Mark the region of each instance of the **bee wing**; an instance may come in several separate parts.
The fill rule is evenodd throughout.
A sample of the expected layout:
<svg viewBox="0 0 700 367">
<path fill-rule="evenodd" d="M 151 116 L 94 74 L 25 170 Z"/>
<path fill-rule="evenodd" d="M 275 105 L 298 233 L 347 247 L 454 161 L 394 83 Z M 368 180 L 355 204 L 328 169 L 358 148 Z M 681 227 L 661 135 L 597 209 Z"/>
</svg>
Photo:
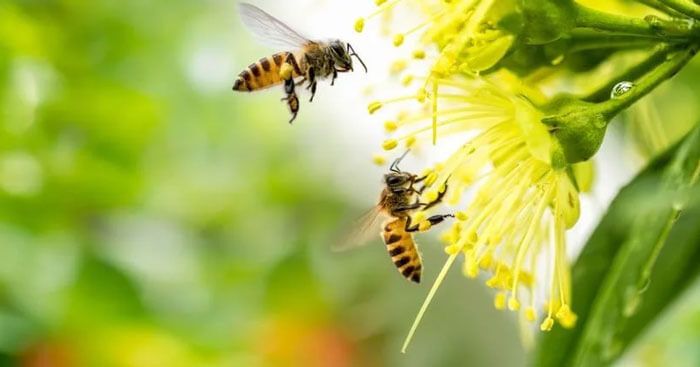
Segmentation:
<svg viewBox="0 0 700 367">
<path fill-rule="evenodd" d="M 388 216 L 379 204 L 368 211 L 354 222 L 347 233 L 342 238 L 340 242 L 332 246 L 332 250 L 337 252 L 344 251 L 363 245 L 378 237 L 381 229 L 380 225 Z"/>
<path fill-rule="evenodd" d="M 256 6 L 246 3 L 239 3 L 239 10 L 241 19 L 244 24 L 260 42 L 275 47 L 289 47 L 298 48 L 311 41 L 281 21 Z"/>
</svg>

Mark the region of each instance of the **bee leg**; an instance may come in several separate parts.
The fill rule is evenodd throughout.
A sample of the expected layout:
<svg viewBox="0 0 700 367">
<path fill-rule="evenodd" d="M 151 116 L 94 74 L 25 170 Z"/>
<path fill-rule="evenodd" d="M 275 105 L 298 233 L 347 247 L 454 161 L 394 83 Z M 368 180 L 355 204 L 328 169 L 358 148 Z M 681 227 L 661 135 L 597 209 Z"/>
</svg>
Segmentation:
<svg viewBox="0 0 700 367">
<path fill-rule="evenodd" d="M 308 80 L 308 84 L 306 88 L 307 90 L 310 89 L 312 85 L 316 82 L 315 75 L 315 70 L 313 67 L 309 67 L 307 74 L 304 78 Z"/>
<path fill-rule="evenodd" d="M 426 186 L 424 184 L 420 189 L 416 190 L 414 187 L 415 184 L 425 180 L 427 178 L 427 174 L 426 176 L 419 177 L 416 175 L 412 175 L 411 177 L 411 181 L 408 189 L 411 193 L 422 194 L 422 193 Z"/>
<path fill-rule="evenodd" d="M 309 102 L 312 102 L 315 95 L 317 82 L 315 76 L 315 69 L 313 68 L 309 68 L 307 74 L 307 78 L 309 83 L 307 86 L 307 90 L 311 89 L 310 90 L 311 92 L 311 96 Z"/>
<path fill-rule="evenodd" d="M 426 204 L 418 201 L 413 204 L 402 206 L 397 207 L 393 210 L 396 212 L 406 212 L 420 208 L 423 206 L 428 205 Z"/>
<path fill-rule="evenodd" d="M 288 96 L 287 103 L 289 108 L 291 113 L 292 113 L 292 117 L 289 121 L 290 124 L 296 119 L 299 108 L 299 102 L 297 97 L 296 94 L 295 94 Z"/>
<path fill-rule="evenodd" d="M 443 214 L 441 215 L 435 215 L 431 216 L 426 219 L 432 226 L 436 225 L 442 222 L 447 218 L 452 218 L 456 217 L 452 214 Z M 411 217 L 409 216 L 406 221 L 405 231 L 410 232 L 415 232 L 419 230 L 420 224 L 411 225 Z"/>
<path fill-rule="evenodd" d="M 295 83 L 292 77 L 288 79 L 284 80 L 284 88 L 285 92 L 288 96 L 294 94 L 295 94 Z"/>
<path fill-rule="evenodd" d="M 443 189 L 438 192 L 438 195 L 436 199 L 426 204 L 425 205 L 423 209 L 424 210 L 428 209 L 440 203 L 446 194 L 448 185 L 446 184 L 445 184 Z M 421 190 L 424 189 L 423 187 Z"/>
<path fill-rule="evenodd" d="M 291 124 L 296 117 L 299 109 L 299 102 L 296 94 L 294 90 L 295 84 L 294 80 L 291 78 L 287 79 L 284 83 L 285 92 L 288 96 L 286 98 L 282 98 L 283 101 L 286 101 L 291 113 L 292 113 L 292 117 L 289 122 Z"/>
<path fill-rule="evenodd" d="M 412 220 L 410 216 L 408 216 L 406 220 L 406 221 L 404 229 L 407 232 L 415 232 L 419 230 L 419 224 L 412 225 Z"/>
<path fill-rule="evenodd" d="M 331 83 L 330 85 L 333 86 L 335 81 L 338 76 L 338 71 L 334 67 L 333 72 Z"/>
<path fill-rule="evenodd" d="M 292 117 L 289 121 L 290 124 L 294 121 L 297 115 L 299 108 L 299 103 L 298 98 L 295 93 L 290 95 L 289 95 L 285 98 L 280 99 L 283 101 L 286 101 L 290 111 L 292 113 Z"/>
<path fill-rule="evenodd" d="M 313 82 L 310 87 L 311 89 L 311 97 L 309 101 L 310 102 L 312 102 L 315 95 L 317 86 L 317 82 Z"/>
</svg>

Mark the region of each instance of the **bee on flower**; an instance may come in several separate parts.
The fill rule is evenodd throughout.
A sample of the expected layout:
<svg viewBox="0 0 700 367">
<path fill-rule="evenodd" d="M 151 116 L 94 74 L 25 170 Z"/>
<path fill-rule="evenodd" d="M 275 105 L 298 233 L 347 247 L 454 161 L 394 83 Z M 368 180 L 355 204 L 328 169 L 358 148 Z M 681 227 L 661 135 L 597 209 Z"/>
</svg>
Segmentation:
<svg viewBox="0 0 700 367">
<path fill-rule="evenodd" d="M 439 86 L 439 93 L 424 100 L 423 104 L 418 103 L 415 113 L 403 113 L 386 127 L 390 137 L 383 144 L 383 149 L 392 150 L 402 144 L 410 145 L 430 140 L 433 112 L 423 106 L 433 99 L 440 101 L 441 108 L 436 113 L 436 131 L 440 137 L 463 138 L 465 142 L 446 159 L 430 168 L 427 182 L 431 185 L 423 194 L 422 200 L 429 200 L 439 194 L 439 189 L 449 182 L 448 204 L 460 205 L 464 191 L 474 190 L 474 195 L 457 215 L 458 219 L 443 236 L 449 257 L 419 315 L 419 320 L 448 270 L 459 256 L 463 259 L 462 270 L 466 277 L 475 278 L 482 273 L 487 274 L 486 285 L 496 290 L 494 304 L 496 308 L 522 312 L 525 319 L 532 322 L 540 320 L 540 330 L 549 331 L 557 320 L 563 327 L 573 327 L 577 317 L 571 309 L 569 264 L 566 254 L 566 231 L 577 222 L 579 215 L 579 194 L 570 165 L 554 165 L 552 160 L 556 147 L 548 128 L 541 121 L 543 114 L 533 102 L 544 98 L 521 88 L 517 78 L 505 72 L 486 77 L 434 79 Z M 412 99 L 406 97 L 370 104 L 372 113 L 396 103 L 411 103 Z"/>
<path fill-rule="evenodd" d="M 424 78 L 404 77 L 403 85 L 410 86 L 415 79 L 423 82 L 417 93 L 369 103 L 368 110 L 372 115 L 387 106 L 414 102 L 415 112 L 403 110 L 383 125 L 390 138 L 382 143 L 383 150 L 392 150 L 401 145 L 409 147 L 431 140 L 435 144 L 438 136 L 463 139 L 463 143 L 445 160 L 428 169 L 427 189 L 421 200 L 432 200 L 449 181 L 450 189 L 448 204 L 459 205 L 465 191 L 474 189 L 474 195 L 443 237 L 448 258 L 416 319 L 404 346 L 404 351 L 430 301 L 450 268 L 459 257 L 463 257 L 462 270 L 466 277 L 475 278 L 481 273 L 488 274 L 487 286 L 495 289 L 494 307 L 521 312 L 525 319 L 532 322 L 540 320 L 540 330 L 549 331 L 557 320 L 563 327 L 573 327 L 577 317 L 571 309 L 570 271 L 566 251 L 566 232 L 579 218 L 579 196 L 570 165 L 556 155 L 559 149 L 547 126 L 542 123 L 544 113 L 537 107 L 547 99 L 535 90 L 525 87 L 518 78 L 503 70 L 481 78 L 477 74 L 493 67 L 503 58 L 513 43 L 515 36 L 496 26 L 515 5 L 511 1 L 499 2 L 484 0 L 415 1 L 427 15 L 424 22 L 394 36 L 394 46 L 401 46 L 407 37 L 419 32 L 421 45 L 435 44 L 439 53 L 431 60 L 429 72 Z M 356 31 L 363 31 L 365 20 L 394 10 L 398 5 L 409 1 L 376 1 L 379 7 L 375 13 L 356 22 Z M 422 47 L 412 55 L 417 59 L 427 58 Z M 428 214 L 420 212 L 414 216 L 421 218 Z"/>
</svg>

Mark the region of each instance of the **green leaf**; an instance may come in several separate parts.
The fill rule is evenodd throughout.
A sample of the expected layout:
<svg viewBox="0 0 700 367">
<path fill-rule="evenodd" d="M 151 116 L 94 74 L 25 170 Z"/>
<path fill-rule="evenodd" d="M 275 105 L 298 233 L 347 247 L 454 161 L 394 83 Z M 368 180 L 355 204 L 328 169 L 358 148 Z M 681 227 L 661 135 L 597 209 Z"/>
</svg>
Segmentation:
<svg viewBox="0 0 700 367">
<path fill-rule="evenodd" d="M 572 270 L 573 292 L 573 308 L 579 317 L 577 326 L 572 330 L 557 328 L 542 336 L 534 357 L 534 366 L 604 366 L 613 363 L 631 344 L 634 340 L 697 276 L 700 257 L 700 203 L 688 199 L 699 194 L 697 182 L 700 171 L 700 125 L 680 143 L 653 162 L 649 167 L 622 190 L 589 240 Z"/>
</svg>

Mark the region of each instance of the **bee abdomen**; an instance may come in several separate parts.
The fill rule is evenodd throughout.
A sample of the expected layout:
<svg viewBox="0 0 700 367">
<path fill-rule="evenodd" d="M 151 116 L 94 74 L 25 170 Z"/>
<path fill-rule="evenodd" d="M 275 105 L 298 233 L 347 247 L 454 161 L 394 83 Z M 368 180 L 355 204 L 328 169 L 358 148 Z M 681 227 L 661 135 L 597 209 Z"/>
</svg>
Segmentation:
<svg viewBox="0 0 700 367">
<path fill-rule="evenodd" d="M 288 52 L 281 52 L 261 59 L 250 65 L 240 73 L 233 85 L 233 90 L 238 91 L 253 91 L 267 88 L 279 84 L 283 81 L 280 72 L 283 64 L 288 60 L 292 67 L 292 77 L 296 77 L 301 76 L 301 71 L 294 55 Z"/>
<path fill-rule="evenodd" d="M 397 220 L 385 226 L 385 230 L 383 233 L 383 238 L 393 262 L 401 274 L 407 279 L 416 283 L 420 283 L 422 271 L 422 263 L 420 255 L 418 251 L 412 235 L 404 230 L 404 220 Z"/>
</svg>

